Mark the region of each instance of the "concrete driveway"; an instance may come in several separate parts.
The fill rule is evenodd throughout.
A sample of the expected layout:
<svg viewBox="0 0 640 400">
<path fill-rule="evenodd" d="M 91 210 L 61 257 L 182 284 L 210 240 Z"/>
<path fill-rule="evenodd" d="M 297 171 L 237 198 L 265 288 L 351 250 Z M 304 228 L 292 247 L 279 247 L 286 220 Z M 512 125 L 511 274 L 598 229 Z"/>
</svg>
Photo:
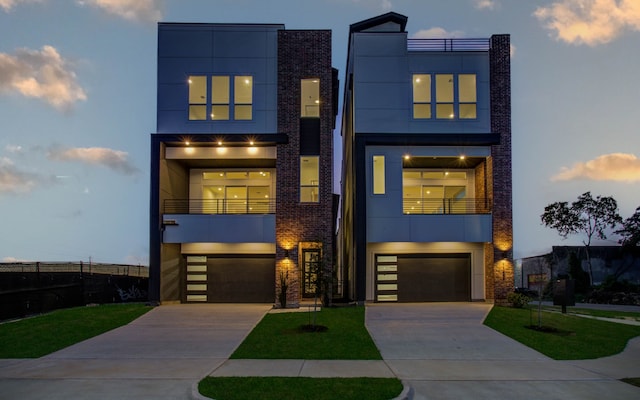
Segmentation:
<svg viewBox="0 0 640 400">
<path fill-rule="evenodd" d="M 553 360 L 483 325 L 483 321 L 492 305 L 482 303 L 424 303 L 420 304 L 372 304 L 367 306 L 366 324 L 383 357 L 396 376 L 411 385 L 415 391 L 413 399 L 479 399 L 576 399 L 640 399 L 640 389 L 616 380 L 600 371 L 593 371 L 584 364 Z"/>
<path fill-rule="evenodd" d="M 184 399 L 190 397 L 192 384 L 208 374 L 224 362 L 269 309 L 271 305 L 211 304 L 196 305 L 169 305 L 157 307 L 130 324 L 39 359 L 15 360 L 0 360 L 0 398 L 28 400 L 35 399 Z"/>
</svg>

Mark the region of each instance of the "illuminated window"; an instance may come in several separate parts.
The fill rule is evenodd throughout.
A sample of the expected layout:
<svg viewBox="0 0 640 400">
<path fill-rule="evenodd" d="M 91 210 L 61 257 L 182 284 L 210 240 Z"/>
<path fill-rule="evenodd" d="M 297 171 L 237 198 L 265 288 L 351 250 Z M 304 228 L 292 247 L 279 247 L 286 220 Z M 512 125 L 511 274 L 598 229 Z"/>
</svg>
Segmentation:
<svg viewBox="0 0 640 400">
<path fill-rule="evenodd" d="M 320 117 L 320 80 L 316 77 L 311 79 L 301 79 L 301 117 Z"/>
<path fill-rule="evenodd" d="M 213 76 L 211 81 L 212 93 L 211 120 L 228 120 L 229 118 L 230 80 L 228 76 Z"/>
<path fill-rule="evenodd" d="M 410 169 L 404 168 L 403 173 L 403 214 L 462 214 L 474 211 L 473 204 L 469 199 L 473 185 L 473 176 L 467 171 L 430 170 Z"/>
<path fill-rule="evenodd" d="M 207 93 L 206 76 L 189 76 L 188 80 L 189 88 L 189 120 L 206 120 L 207 118 L 206 114 L 207 110 Z"/>
<path fill-rule="evenodd" d="M 459 119 L 473 119 L 477 118 L 477 111 L 476 109 L 477 105 L 476 78 L 476 74 L 462 74 L 458 76 L 458 90 L 459 112 Z"/>
<path fill-rule="evenodd" d="M 435 74 L 436 90 L 436 119 L 451 119 L 455 118 L 454 107 L 454 91 L 453 74 Z"/>
<path fill-rule="evenodd" d="M 415 74 L 413 77 L 413 117 L 416 119 L 427 119 L 431 118 L 431 75 L 425 74 Z"/>
<path fill-rule="evenodd" d="M 253 79 L 251 76 L 236 76 L 234 80 L 234 120 L 252 120 Z"/>
<path fill-rule="evenodd" d="M 300 156 L 300 202 L 307 203 L 317 203 L 319 200 L 319 156 Z"/>
<path fill-rule="evenodd" d="M 477 119 L 477 83 L 475 74 L 436 74 L 432 75 L 428 74 L 413 74 L 413 119 L 432 119 L 435 113 L 435 119 Z M 435 105 L 432 99 L 432 83 L 435 87 Z"/>
<path fill-rule="evenodd" d="M 373 194 L 385 194 L 385 156 L 378 155 L 373 157 Z"/>
</svg>

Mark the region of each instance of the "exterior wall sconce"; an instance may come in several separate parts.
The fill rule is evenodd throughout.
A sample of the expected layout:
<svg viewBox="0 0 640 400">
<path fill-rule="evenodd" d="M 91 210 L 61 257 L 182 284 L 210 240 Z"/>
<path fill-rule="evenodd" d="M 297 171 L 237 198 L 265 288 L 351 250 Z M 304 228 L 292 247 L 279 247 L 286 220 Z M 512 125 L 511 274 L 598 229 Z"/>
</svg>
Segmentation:
<svg viewBox="0 0 640 400">
<path fill-rule="evenodd" d="M 290 256 L 289 251 L 288 249 L 285 249 L 284 256 L 287 259 L 289 259 Z"/>
</svg>

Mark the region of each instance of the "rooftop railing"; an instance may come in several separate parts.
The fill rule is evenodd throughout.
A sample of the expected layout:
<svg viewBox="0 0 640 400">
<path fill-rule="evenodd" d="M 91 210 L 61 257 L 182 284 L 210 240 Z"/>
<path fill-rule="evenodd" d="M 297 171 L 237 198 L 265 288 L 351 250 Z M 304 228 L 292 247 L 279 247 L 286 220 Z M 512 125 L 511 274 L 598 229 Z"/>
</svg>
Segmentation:
<svg viewBox="0 0 640 400">
<path fill-rule="evenodd" d="M 408 51 L 443 51 L 447 52 L 468 51 L 486 52 L 491 48 L 490 39 L 484 38 L 474 39 L 476 38 L 455 39 L 452 38 L 448 39 L 408 39 L 407 42 Z"/>
<path fill-rule="evenodd" d="M 164 203 L 164 213 L 167 214 L 231 214 L 275 214 L 276 206 L 275 198 L 250 198 L 248 199 L 167 199 Z"/>
<path fill-rule="evenodd" d="M 403 199 L 403 213 L 406 214 L 469 214 L 490 214 L 492 206 L 490 199 L 484 198 L 464 198 L 462 199 Z"/>
</svg>

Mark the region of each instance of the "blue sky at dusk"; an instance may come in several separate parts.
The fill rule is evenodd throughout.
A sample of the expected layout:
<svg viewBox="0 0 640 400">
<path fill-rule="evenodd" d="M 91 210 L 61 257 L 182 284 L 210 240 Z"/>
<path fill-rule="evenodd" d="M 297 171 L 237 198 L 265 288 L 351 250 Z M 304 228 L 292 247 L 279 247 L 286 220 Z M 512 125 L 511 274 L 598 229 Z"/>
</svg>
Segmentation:
<svg viewBox="0 0 640 400">
<path fill-rule="evenodd" d="M 287 29 L 331 29 L 333 33 L 333 66 L 338 69 L 343 84 L 349 25 L 393 10 L 409 17 L 407 28 L 410 37 L 487 37 L 495 33 L 512 34 L 512 105 L 515 256 L 519 258 L 548 252 L 553 244 L 579 244 L 579 238 L 563 241 L 555 232 L 540 225 L 540 215 L 547 204 L 557 201 L 573 201 L 584 191 L 617 199 L 622 217 L 629 217 L 640 203 L 640 48 L 640 0 L 430 0 L 128 0 L 0 0 L 0 210 L 2 225 L 0 260 L 83 261 L 148 264 L 149 134 L 155 131 L 157 22 L 284 23 Z M 339 193 L 340 171 L 334 174 L 334 190 Z M 340 135 L 336 131 L 336 159 L 340 156 Z"/>
</svg>

